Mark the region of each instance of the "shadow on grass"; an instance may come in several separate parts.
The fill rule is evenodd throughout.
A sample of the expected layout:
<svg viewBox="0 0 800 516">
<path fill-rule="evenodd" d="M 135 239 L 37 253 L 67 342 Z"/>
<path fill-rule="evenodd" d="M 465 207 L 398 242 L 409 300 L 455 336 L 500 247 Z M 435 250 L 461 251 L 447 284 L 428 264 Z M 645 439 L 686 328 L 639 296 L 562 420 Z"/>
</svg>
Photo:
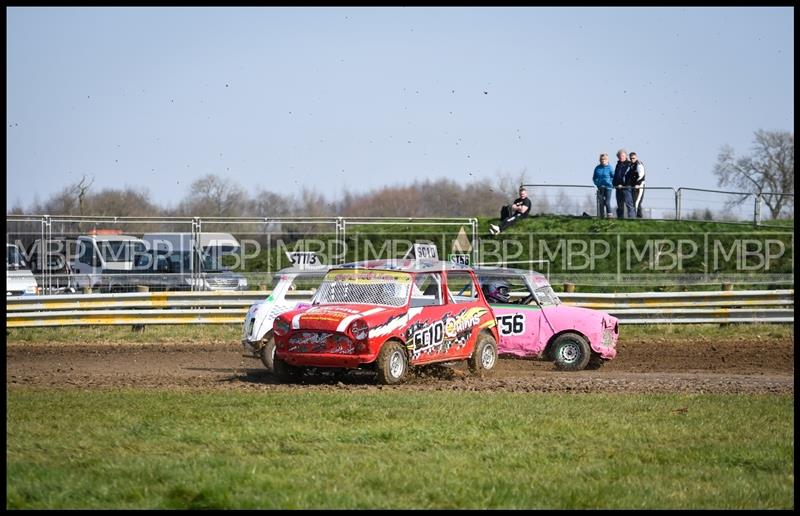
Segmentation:
<svg viewBox="0 0 800 516">
<path fill-rule="evenodd" d="M 280 385 L 284 384 L 299 385 L 341 385 L 345 386 L 368 385 L 380 385 L 377 379 L 377 373 L 371 369 L 309 368 L 305 368 L 303 372 L 297 379 L 287 382 L 279 380 L 273 373 L 263 369 L 249 369 L 239 370 L 232 375 L 220 380 L 220 382 Z M 409 372 L 404 383 L 419 384 L 442 381 L 451 381 L 460 379 L 468 374 L 460 368 L 447 364 L 434 364 L 412 367 Z M 219 371 L 229 371 L 224 368 Z"/>
</svg>

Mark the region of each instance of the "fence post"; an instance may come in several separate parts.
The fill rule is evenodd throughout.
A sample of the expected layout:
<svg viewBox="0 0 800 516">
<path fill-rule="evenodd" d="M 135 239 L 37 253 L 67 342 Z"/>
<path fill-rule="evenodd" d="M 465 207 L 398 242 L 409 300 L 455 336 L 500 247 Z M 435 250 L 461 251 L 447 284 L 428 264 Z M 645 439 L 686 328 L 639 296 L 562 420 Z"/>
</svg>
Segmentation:
<svg viewBox="0 0 800 516">
<path fill-rule="evenodd" d="M 680 221 L 681 219 L 681 190 L 679 187 L 676 192 L 675 202 L 676 210 L 676 216 L 675 220 Z"/>
<path fill-rule="evenodd" d="M 754 212 L 754 226 L 758 226 L 761 221 L 761 210 L 762 198 L 760 193 L 755 195 Z"/>
<path fill-rule="evenodd" d="M 599 219 L 601 216 L 601 212 L 602 214 L 601 207 L 601 203 L 600 188 L 597 188 L 596 193 L 596 215 Z"/>
</svg>

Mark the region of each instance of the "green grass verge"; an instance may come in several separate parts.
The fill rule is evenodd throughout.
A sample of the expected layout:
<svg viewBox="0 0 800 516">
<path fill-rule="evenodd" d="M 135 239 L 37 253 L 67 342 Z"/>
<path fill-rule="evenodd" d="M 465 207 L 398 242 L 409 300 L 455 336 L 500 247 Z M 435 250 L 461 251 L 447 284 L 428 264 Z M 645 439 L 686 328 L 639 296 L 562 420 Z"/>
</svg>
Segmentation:
<svg viewBox="0 0 800 516">
<path fill-rule="evenodd" d="M 96 326 L 45 328 L 17 328 L 7 329 L 7 342 L 36 343 L 74 343 L 79 344 L 112 343 L 152 343 L 175 344 L 208 343 L 239 343 L 241 336 L 242 326 L 228 324 L 210 325 L 150 325 L 142 332 L 133 332 L 130 326 Z M 715 324 L 693 324 L 677 325 L 623 325 L 621 329 L 621 339 L 639 339 L 657 335 L 662 338 L 672 337 L 676 340 L 697 337 L 730 338 L 792 338 L 794 334 L 794 324 L 733 324 L 720 326 Z"/>
<path fill-rule="evenodd" d="M 793 508 L 793 396 L 669 395 L 570 395 L 499 393 L 394 392 L 390 391 L 215 393 L 188 394 L 138 391 L 94 392 L 11 389 L 7 393 L 7 508 Z"/>
</svg>

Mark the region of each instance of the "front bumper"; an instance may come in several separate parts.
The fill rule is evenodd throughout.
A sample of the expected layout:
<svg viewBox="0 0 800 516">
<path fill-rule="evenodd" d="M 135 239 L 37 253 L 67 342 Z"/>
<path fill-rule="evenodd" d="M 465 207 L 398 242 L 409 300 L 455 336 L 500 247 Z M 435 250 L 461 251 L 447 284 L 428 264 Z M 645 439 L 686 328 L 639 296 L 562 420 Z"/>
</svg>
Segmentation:
<svg viewBox="0 0 800 516">
<path fill-rule="evenodd" d="M 595 335 L 595 336 L 592 340 L 592 349 L 596 352 L 605 360 L 611 360 L 616 356 L 617 352 L 616 347 L 619 334 L 614 332 L 613 328 L 607 328 Z"/>
<path fill-rule="evenodd" d="M 376 357 L 368 355 L 348 354 L 314 353 L 298 353 L 282 352 L 276 349 L 276 357 L 290 365 L 296 366 L 309 367 L 351 368 L 357 368 L 364 364 L 370 363 L 374 361 Z"/>
</svg>

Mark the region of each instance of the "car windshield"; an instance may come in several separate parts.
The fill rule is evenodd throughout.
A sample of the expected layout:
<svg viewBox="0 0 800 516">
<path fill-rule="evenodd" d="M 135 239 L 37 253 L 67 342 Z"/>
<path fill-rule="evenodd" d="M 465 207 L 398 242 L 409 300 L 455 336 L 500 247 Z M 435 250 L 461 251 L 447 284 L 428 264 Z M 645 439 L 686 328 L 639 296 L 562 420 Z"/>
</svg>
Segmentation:
<svg viewBox="0 0 800 516">
<path fill-rule="evenodd" d="M 326 275 L 313 300 L 314 304 L 329 304 L 348 303 L 393 306 L 399 307 L 407 304 L 412 284 L 411 274 L 403 272 L 361 269 L 349 269 L 347 270 L 332 270 Z"/>
<path fill-rule="evenodd" d="M 98 242 L 102 251 L 105 262 L 122 262 L 133 261 L 135 254 L 144 253 L 146 249 L 143 243 L 130 240 L 110 240 Z"/>
<path fill-rule="evenodd" d="M 534 293 L 538 302 L 543 305 L 557 305 L 561 303 L 560 299 L 558 297 L 550 286 L 546 285 L 535 289 Z"/>
<path fill-rule="evenodd" d="M 284 281 L 290 281 L 290 290 L 310 290 L 315 291 L 319 286 L 325 276 L 325 272 L 296 272 L 291 274 L 283 273 L 284 274 L 279 273 L 274 276 L 271 283 L 271 289 L 274 290 Z"/>
</svg>

